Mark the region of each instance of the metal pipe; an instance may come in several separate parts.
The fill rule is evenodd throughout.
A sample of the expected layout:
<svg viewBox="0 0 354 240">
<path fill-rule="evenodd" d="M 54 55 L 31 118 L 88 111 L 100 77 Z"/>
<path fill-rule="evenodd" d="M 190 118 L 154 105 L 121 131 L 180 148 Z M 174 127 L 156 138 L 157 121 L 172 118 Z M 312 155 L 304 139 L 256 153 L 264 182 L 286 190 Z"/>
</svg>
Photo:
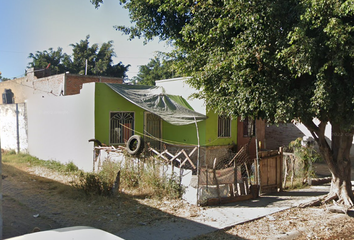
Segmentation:
<svg viewBox="0 0 354 240">
<path fill-rule="evenodd" d="M 17 139 L 17 153 L 20 153 L 20 146 L 19 131 L 19 116 L 18 103 L 16 103 L 16 133 L 17 137 L 16 135 Z"/>
<path fill-rule="evenodd" d="M 195 123 L 196 127 L 197 139 L 198 144 L 197 159 L 197 178 L 198 176 L 197 185 L 197 204 L 199 200 L 199 183 L 200 167 L 200 145 L 199 132 L 197 122 L 195 116 L 194 118 Z"/>
</svg>

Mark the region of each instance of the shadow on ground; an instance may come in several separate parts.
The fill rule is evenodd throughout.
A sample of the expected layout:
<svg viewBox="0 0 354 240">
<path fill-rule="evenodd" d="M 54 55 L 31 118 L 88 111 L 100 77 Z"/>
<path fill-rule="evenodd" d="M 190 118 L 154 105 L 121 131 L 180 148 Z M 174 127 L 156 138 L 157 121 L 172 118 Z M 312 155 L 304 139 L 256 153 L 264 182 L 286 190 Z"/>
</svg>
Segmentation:
<svg viewBox="0 0 354 240">
<path fill-rule="evenodd" d="M 3 204 L 3 238 L 5 239 L 33 232 L 34 228 L 38 228 L 42 230 L 48 230 L 58 228 L 76 226 L 89 226 L 104 230 L 126 239 L 190 239 L 199 235 L 211 233 L 218 229 L 199 223 L 172 215 L 155 208 L 142 205 L 132 197 L 121 194 L 119 198 L 111 199 L 103 199 L 87 197 L 81 193 L 74 193 L 78 190 L 71 186 L 66 185 L 56 181 L 32 175 L 26 172 L 7 164 L 3 164 Z M 240 239 L 222 232 L 226 239 Z"/>
</svg>

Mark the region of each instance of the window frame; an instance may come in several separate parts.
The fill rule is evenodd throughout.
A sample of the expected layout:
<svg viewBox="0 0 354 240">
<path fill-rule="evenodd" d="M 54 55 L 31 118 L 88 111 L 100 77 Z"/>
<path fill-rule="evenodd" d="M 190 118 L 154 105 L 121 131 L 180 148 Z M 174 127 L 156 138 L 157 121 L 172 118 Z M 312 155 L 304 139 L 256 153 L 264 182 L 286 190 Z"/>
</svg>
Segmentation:
<svg viewBox="0 0 354 240">
<path fill-rule="evenodd" d="M 110 111 L 109 116 L 109 139 L 110 145 L 120 145 L 125 144 L 128 139 L 135 133 L 135 112 L 133 111 Z M 132 129 L 130 131 L 128 128 L 129 134 L 128 132 L 129 137 L 126 138 L 125 136 L 126 134 L 122 134 L 124 135 L 119 137 L 121 142 L 112 142 L 116 137 L 117 136 L 112 136 L 112 134 L 114 130 L 119 123 L 119 119 L 118 122 L 115 126 L 112 126 L 112 121 L 113 116 L 118 113 L 123 114 L 127 114 L 131 115 L 128 117 L 132 119 L 130 122 L 126 120 L 130 120 L 127 118 L 122 120 L 125 121 L 127 121 L 122 123 L 124 124 L 129 123 L 132 125 L 128 127 Z M 120 135 L 122 133 L 121 129 L 120 131 Z M 112 127 L 113 127 L 115 128 L 113 129 Z M 124 133 L 126 131 L 122 132 Z"/>
<path fill-rule="evenodd" d="M 218 115 L 217 128 L 217 137 L 220 138 L 231 138 L 231 117 L 224 115 Z"/>
</svg>

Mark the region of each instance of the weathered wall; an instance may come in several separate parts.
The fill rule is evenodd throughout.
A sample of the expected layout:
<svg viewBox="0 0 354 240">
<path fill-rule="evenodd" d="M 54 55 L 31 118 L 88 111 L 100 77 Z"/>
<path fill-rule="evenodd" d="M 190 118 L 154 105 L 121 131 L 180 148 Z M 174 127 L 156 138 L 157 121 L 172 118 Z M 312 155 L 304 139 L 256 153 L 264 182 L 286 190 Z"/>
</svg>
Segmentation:
<svg viewBox="0 0 354 240">
<path fill-rule="evenodd" d="M 96 76 L 82 75 L 70 74 L 66 74 L 65 87 L 65 95 L 68 95 L 79 94 L 82 87 L 84 83 L 94 82 L 111 83 L 116 83 L 120 84 L 124 83 L 122 78 L 108 77 Z"/>
<path fill-rule="evenodd" d="M 20 104 L 8 104 L 0 105 L 0 125 L 1 147 L 2 149 L 19 151 L 26 153 L 28 148 L 27 127 L 27 114 L 25 102 Z"/>
<path fill-rule="evenodd" d="M 84 83 L 94 82 L 123 83 L 123 78 L 108 77 L 81 75 L 66 73 L 49 76 L 45 77 L 37 78 L 37 76 L 40 76 L 42 72 L 37 72 L 32 69 L 28 69 L 27 76 L 21 78 L 10 80 L 4 82 L 0 82 L 0 94 L 4 93 L 5 89 L 10 89 L 14 94 L 14 99 L 15 103 L 22 103 L 32 95 L 51 96 L 58 96 L 79 94 L 82 87 Z"/>
<path fill-rule="evenodd" d="M 28 99 L 28 150 L 30 154 L 44 160 L 55 160 L 64 163 L 72 162 L 85 171 L 93 171 L 93 143 L 87 141 L 95 137 L 94 132 L 94 84 L 86 84 L 79 95 L 67 96 L 59 97 L 34 95 Z"/>
</svg>

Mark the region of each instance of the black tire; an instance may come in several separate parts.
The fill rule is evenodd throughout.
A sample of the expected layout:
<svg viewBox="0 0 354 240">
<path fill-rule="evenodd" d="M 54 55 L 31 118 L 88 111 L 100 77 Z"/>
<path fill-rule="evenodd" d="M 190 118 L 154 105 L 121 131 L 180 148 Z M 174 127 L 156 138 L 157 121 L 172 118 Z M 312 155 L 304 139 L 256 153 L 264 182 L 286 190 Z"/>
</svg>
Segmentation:
<svg viewBox="0 0 354 240">
<path fill-rule="evenodd" d="M 144 146 L 143 141 L 143 139 L 138 135 L 134 135 L 130 137 L 127 142 L 126 145 L 127 152 L 132 155 L 139 155 L 142 151 Z"/>
</svg>

